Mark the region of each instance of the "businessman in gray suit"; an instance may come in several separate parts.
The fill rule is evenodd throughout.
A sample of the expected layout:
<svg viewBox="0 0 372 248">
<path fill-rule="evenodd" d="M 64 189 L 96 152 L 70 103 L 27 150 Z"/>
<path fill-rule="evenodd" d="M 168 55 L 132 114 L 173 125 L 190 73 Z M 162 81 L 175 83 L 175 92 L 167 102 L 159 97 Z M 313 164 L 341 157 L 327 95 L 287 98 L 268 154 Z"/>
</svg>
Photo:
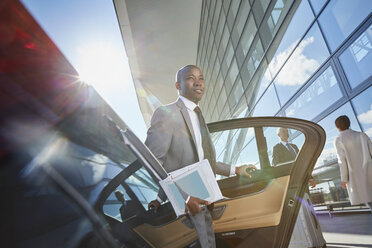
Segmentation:
<svg viewBox="0 0 372 248">
<path fill-rule="evenodd" d="M 198 103 L 202 98 L 205 88 L 204 77 L 200 69 L 193 65 L 188 65 L 183 67 L 177 72 L 175 86 L 179 93 L 179 97 L 176 102 L 160 107 L 153 114 L 145 143 L 161 163 L 167 172 L 171 172 L 207 158 L 214 173 L 226 176 L 237 174 L 239 175 L 250 176 L 246 170 L 252 166 L 245 165 L 238 167 L 229 165 L 216 161 L 215 149 L 200 109 Z M 188 212 L 196 230 L 202 247 L 215 247 L 215 239 L 213 227 L 213 221 L 209 211 L 205 206 L 211 203 L 193 196 L 188 196 L 185 200 L 185 212 Z M 166 199 L 164 192 L 160 191 L 156 200 L 149 203 L 149 208 L 153 208 L 156 212 L 161 203 Z M 205 205 L 203 208 L 199 205 Z"/>
</svg>

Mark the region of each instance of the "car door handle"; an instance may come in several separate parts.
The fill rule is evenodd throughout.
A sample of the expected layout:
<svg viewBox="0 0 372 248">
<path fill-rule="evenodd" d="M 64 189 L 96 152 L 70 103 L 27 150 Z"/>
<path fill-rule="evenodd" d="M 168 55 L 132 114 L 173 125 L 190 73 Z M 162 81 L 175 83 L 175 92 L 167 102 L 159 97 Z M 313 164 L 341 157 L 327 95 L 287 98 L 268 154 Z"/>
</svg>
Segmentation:
<svg viewBox="0 0 372 248">
<path fill-rule="evenodd" d="M 214 207 L 212 211 L 211 210 L 211 215 L 213 220 L 217 220 L 221 218 L 225 210 L 227 205 L 225 204 L 223 205 L 221 205 Z"/>
</svg>

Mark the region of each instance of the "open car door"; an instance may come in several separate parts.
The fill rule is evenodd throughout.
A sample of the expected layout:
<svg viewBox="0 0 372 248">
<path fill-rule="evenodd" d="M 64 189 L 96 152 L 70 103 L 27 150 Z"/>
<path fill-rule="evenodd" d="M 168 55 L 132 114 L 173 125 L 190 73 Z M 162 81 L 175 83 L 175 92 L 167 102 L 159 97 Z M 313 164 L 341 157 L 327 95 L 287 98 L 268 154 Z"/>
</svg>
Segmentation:
<svg viewBox="0 0 372 248">
<path fill-rule="evenodd" d="M 325 131 L 318 125 L 308 121 L 290 118 L 276 117 L 257 117 L 216 122 L 208 125 L 216 149 L 217 161 L 235 165 L 248 164 L 255 164 L 256 170 L 250 172 L 252 177 L 235 176 L 225 177 L 217 176 L 219 186 L 225 199 L 215 203 L 212 214 L 214 221 L 214 228 L 216 235 L 217 247 L 247 247 L 251 246 L 267 248 L 272 247 L 288 247 L 299 209 L 301 204 L 305 204 L 302 199 L 316 161 L 322 150 L 325 142 Z M 152 210 L 146 210 L 147 203 L 156 198 L 157 182 L 153 182 L 154 178 L 141 171 L 141 163 L 149 163 L 153 168 L 152 174 L 162 171 L 161 167 L 143 144 L 137 142 L 135 146 L 144 161 L 136 165 L 130 166 L 115 178 L 104 191 L 97 207 L 101 210 L 114 230 L 120 230 L 114 235 L 118 235 L 125 230 L 129 230 L 146 242 L 151 247 L 193 247 L 197 241 L 197 236 L 186 215 L 176 218 L 169 201 L 163 204 L 155 215 Z M 122 205 L 114 199 L 114 192 L 120 188 L 131 202 L 127 207 L 127 215 L 120 210 Z M 288 142 L 292 144 L 292 149 L 288 149 L 281 143 L 277 133 L 280 127 L 288 132 Z"/>
</svg>

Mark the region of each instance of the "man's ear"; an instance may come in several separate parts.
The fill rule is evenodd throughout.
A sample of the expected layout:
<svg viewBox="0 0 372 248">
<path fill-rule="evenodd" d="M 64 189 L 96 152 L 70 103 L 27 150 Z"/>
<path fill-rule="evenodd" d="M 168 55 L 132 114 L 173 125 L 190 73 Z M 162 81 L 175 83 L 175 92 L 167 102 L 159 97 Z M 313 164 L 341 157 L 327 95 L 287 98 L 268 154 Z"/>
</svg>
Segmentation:
<svg viewBox="0 0 372 248">
<path fill-rule="evenodd" d="M 177 90 L 180 90 L 181 89 L 180 84 L 179 82 L 175 82 L 175 86 Z"/>
</svg>

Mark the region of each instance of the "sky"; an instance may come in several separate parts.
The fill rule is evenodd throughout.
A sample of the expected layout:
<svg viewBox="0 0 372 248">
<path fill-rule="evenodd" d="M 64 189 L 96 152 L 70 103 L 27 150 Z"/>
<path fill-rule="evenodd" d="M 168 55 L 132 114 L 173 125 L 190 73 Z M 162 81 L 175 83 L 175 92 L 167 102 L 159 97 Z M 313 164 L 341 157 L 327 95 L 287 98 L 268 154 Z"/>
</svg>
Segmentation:
<svg viewBox="0 0 372 248">
<path fill-rule="evenodd" d="M 23 0 L 21 1 L 77 71 L 83 81 L 93 86 L 106 101 L 142 141 L 145 139 L 147 130 L 140 110 L 129 67 L 128 60 L 112 0 L 69 0 L 59 1 L 37 0 Z"/>
</svg>

